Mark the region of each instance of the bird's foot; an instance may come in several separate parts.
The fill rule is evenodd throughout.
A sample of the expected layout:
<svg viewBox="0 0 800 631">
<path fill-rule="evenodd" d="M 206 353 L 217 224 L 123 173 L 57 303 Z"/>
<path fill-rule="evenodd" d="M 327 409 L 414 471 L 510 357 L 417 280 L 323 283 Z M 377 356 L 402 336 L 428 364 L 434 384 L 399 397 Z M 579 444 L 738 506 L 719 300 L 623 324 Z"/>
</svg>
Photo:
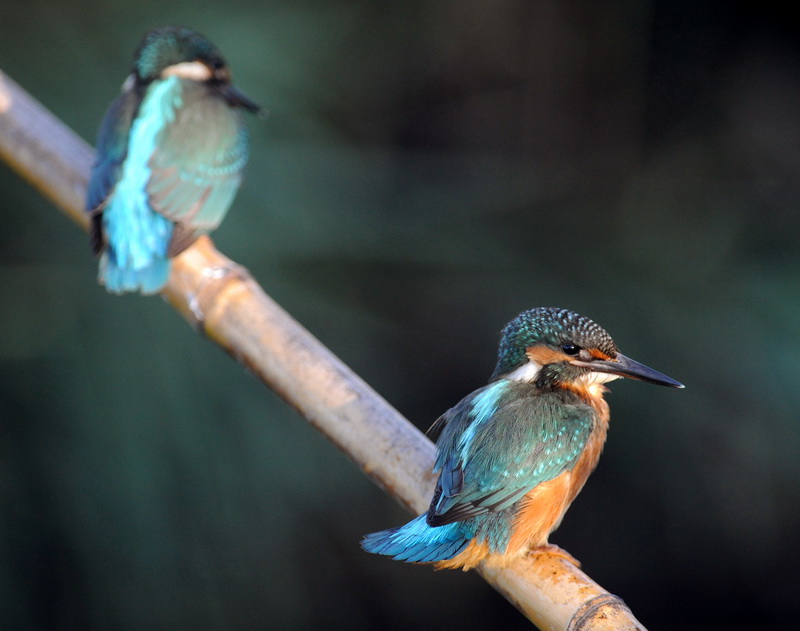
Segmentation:
<svg viewBox="0 0 800 631">
<path fill-rule="evenodd" d="M 529 550 L 531 555 L 546 555 L 558 557 L 579 568 L 581 567 L 581 563 L 574 557 L 566 551 L 556 545 L 547 543 Z"/>
</svg>

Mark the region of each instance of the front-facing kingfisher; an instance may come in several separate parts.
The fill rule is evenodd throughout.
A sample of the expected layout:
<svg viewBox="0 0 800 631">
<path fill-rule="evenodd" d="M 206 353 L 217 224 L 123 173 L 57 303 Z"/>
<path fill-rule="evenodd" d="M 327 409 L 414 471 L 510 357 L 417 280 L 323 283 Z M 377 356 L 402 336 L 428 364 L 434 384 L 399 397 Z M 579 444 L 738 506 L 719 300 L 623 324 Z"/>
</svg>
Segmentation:
<svg viewBox="0 0 800 631">
<path fill-rule="evenodd" d="M 609 406 L 603 398 L 606 382 L 623 377 L 681 389 L 684 385 L 621 354 L 609 334 L 590 319 L 563 308 L 535 308 L 520 314 L 503 329 L 495 368 L 489 384 L 469 394 L 436 421 L 428 432 L 439 437 L 433 471 L 439 475 L 428 511 L 403 526 L 367 535 L 361 543 L 365 550 L 408 562 L 433 563 L 436 568 L 472 568 L 482 562 L 491 567 L 502 567 L 531 551 L 548 551 L 567 556 L 547 541 L 599 461 L 609 425 Z"/>
<path fill-rule="evenodd" d="M 248 138 L 241 111 L 261 112 L 261 108 L 232 86 L 227 65 L 217 48 L 207 38 L 188 28 L 166 27 L 148 31 L 135 53 L 132 71 L 122 88 L 122 93 L 109 107 L 98 132 L 97 154 L 88 186 L 86 206 L 91 215 L 91 240 L 94 253 L 101 254 L 99 281 L 112 293 L 136 292 L 147 294 L 159 292 L 168 280 L 171 259 L 192 244 L 197 237 L 216 228 L 223 219 L 241 183 L 249 153 Z"/>
</svg>

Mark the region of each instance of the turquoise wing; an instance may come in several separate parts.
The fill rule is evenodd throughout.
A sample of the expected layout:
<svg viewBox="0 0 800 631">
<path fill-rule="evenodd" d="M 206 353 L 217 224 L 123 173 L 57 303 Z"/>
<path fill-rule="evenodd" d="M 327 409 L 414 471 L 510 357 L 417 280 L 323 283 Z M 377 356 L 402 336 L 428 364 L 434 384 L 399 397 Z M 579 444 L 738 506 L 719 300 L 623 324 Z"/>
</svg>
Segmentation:
<svg viewBox="0 0 800 631">
<path fill-rule="evenodd" d="M 147 191 L 151 208 L 177 225 L 169 255 L 174 256 L 191 244 L 196 237 L 217 227 L 227 212 L 240 185 L 249 154 L 247 130 L 243 123 L 241 113 L 206 85 L 170 76 L 155 88 L 154 97 L 143 105 L 143 113 L 164 121 L 158 135 L 148 162 L 150 173 Z M 147 105 L 154 111 L 144 112 Z"/>
<path fill-rule="evenodd" d="M 594 426 L 595 418 L 592 408 L 566 393 L 542 393 L 527 385 L 501 379 L 473 393 L 448 412 L 443 420 L 435 470 L 440 473 L 428 516 L 428 523 L 434 527 L 509 508 L 536 486 L 574 467 L 584 449 Z"/>
</svg>

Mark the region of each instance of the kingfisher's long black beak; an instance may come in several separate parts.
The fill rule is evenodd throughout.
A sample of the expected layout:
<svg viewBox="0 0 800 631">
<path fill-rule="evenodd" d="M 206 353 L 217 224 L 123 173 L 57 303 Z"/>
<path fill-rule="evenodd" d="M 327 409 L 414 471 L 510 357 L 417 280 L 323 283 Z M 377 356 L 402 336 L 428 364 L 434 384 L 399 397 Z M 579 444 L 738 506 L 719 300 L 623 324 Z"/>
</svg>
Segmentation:
<svg viewBox="0 0 800 631">
<path fill-rule="evenodd" d="M 221 89 L 221 93 L 226 100 L 233 106 L 241 108 L 258 115 L 261 118 L 265 118 L 267 114 L 267 110 L 257 104 L 231 84 L 226 84 Z"/>
<path fill-rule="evenodd" d="M 574 360 L 570 362 L 574 365 L 586 367 L 596 372 L 603 372 L 654 384 L 677 388 L 685 388 L 683 384 L 628 357 L 618 353 L 616 358 L 607 360 L 594 360 L 588 361 Z"/>
</svg>

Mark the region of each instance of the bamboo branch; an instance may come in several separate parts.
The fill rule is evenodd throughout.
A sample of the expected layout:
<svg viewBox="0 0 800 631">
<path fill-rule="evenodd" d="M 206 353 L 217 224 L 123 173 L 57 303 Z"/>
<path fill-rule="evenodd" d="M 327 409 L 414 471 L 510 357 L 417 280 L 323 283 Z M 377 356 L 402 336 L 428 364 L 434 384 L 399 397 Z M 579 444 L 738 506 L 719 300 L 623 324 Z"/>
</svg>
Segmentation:
<svg viewBox="0 0 800 631">
<path fill-rule="evenodd" d="M 358 465 L 377 484 L 416 515 L 426 510 L 434 482 L 431 471 L 435 450 L 433 444 L 268 296 L 247 271 L 216 251 L 210 239 L 203 238 L 176 259 L 164 297 L 192 324 L 254 373 Z M 85 229 L 88 223 L 82 204 L 94 151 L 0 70 L 0 155 L 18 172 Z M 478 569 L 482 576 L 543 631 L 600 631 L 644 629 L 620 598 L 612 596 L 564 558 L 535 553 L 504 570 Z"/>
</svg>

